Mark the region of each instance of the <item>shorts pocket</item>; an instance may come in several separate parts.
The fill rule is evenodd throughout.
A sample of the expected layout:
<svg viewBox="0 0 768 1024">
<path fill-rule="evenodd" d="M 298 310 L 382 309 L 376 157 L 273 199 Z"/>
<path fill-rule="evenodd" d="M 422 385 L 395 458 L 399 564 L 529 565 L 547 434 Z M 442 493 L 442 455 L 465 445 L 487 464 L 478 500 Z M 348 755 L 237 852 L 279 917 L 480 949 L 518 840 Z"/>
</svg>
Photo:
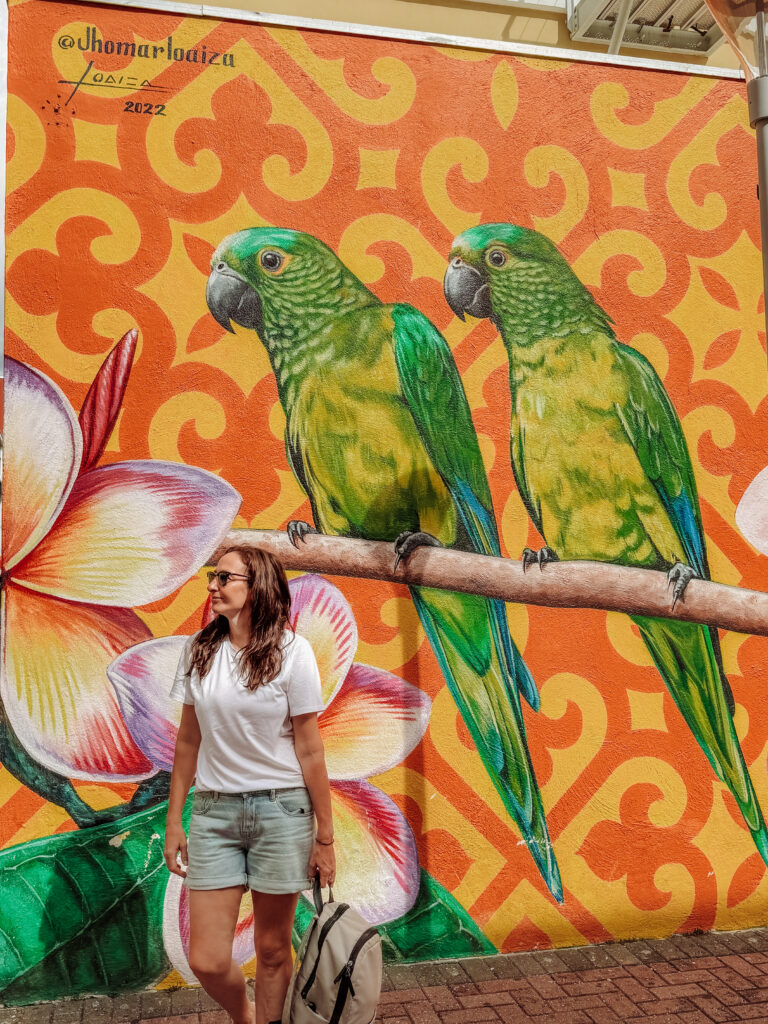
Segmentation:
<svg viewBox="0 0 768 1024">
<path fill-rule="evenodd" d="M 286 815 L 299 818 L 303 816 L 308 816 L 312 813 L 313 807 L 308 791 L 304 790 L 288 791 L 282 792 L 278 790 L 276 793 L 276 802 L 278 806 Z"/>
<path fill-rule="evenodd" d="M 204 815 L 208 813 L 214 801 L 215 794 L 211 792 L 200 791 L 196 791 L 193 798 L 192 813 L 199 815 Z"/>
</svg>

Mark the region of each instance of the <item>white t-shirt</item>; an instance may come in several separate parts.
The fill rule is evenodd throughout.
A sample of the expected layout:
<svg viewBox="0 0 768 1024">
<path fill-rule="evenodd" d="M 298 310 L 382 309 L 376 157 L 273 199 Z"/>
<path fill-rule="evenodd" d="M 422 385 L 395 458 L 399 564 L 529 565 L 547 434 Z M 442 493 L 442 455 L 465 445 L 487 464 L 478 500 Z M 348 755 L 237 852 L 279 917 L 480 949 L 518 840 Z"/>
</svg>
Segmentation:
<svg viewBox="0 0 768 1024">
<path fill-rule="evenodd" d="M 236 793 L 275 788 L 286 788 L 305 785 L 295 748 L 291 716 L 323 710 L 320 675 L 312 648 L 306 639 L 286 630 L 283 641 L 283 662 L 278 676 L 251 691 L 245 685 L 235 650 L 227 637 L 221 643 L 204 678 L 200 679 L 196 671 L 186 676 L 194 636 L 190 637 L 181 656 L 170 697 L 194 705 L 201 732 L 201 742 L 198 754 L 196 784 L 200 790 Z"/>
</svg>

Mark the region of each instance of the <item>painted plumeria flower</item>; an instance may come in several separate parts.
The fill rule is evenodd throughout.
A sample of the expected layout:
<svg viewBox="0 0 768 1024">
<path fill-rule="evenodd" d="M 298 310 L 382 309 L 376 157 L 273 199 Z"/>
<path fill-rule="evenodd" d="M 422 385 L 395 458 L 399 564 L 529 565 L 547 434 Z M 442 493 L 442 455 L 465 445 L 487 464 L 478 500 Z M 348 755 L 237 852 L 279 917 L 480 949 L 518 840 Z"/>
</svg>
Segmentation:
<svg viewBox="0 0 768 1024">
<path fill-rule="evenodd" d="M 163 598 L 183 584 L 224 537 L 240 505 L 240 496 L 229 484 L 204 470 L 160 461 L 130 461 L 95 468 L 115 423 L 136 344 L 136 331 L 130 331 L 105 362 L 78 419 L 63 392 L 43 374 L 13 359 L 6 359 L 5 398 L 6 453 L 3 510 L 2 561 L 2 667 L 0 693 L 7 717 L 20 742 L 38 763 L 74 779 L 140 780 L 154 773 L 154 765 L 132 739 L 104 670 L 118 653 L 152 635 L 131 608 Z"/>
<path fill-rule="evenodd" d="M 747 488 L 737 506 L 735 514 L 735 521 L 743 536 L 762 554 L 768 554 L 768 466 L 756 475 Z"/>
<path fill-rule="evenodd" d="M 337 867 L 334 896 L 355 906 L 370 923 L 377 924 L 400 917 L 413 905 L 421 882 L 414 833 L 393 800 L 366 780 L 400 763 L 419 742 L 427 726 L 432 701 L 421 691 L 384 670 L 353 662 L 359 636 L 350 606 L 338 588 L 319 576 L 307 575 L 290 581 L 293 629 L 311 642 L 320 670 L 325 708 L 318 718 L 331 785 Z M 108 669 L 125 719 L 138 746 L 157 767 L 170 771 L 181 706 L 170 700 L 168 693 L 186 637 L 176 636 L 147 641 L 120 655 Z M 166 950 L 174 966 L 187 981 L 196 982 L 186 961 L 189 935 L 187 898 L 179 877 L 170 874 L 166 897 L 164 924 Z M 235 943 L 235 958 L 242 964 L 253 957 L 252 915 L 240 920 Z"/>
</svg>

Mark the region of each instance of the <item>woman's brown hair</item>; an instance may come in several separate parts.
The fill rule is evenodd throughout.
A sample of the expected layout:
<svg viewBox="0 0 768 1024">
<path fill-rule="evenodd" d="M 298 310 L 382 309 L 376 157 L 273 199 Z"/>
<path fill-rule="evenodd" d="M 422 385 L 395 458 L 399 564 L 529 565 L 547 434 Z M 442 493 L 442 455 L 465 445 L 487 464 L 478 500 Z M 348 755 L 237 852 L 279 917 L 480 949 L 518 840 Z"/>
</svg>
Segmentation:
<svg viewBox="0 0 768 1024">
<path fill-rule="evenodd" d="M 249 580 L 249 594 L 251 601 L 250 640 L 238 654 L 239 663 L 244 672 L 247 687 L 252 690 L 274 678 L 282 668 L 282 643 L 284 631 L 289 625 L 291 599 L 287 578 L 280 562 L 269 552 L 245 545 L 232 545 L 221 554 L 237 553 L 244 563 Z M 219 615 L 201 630 L 192 644 L 188 675 L 194 670 L 201 679 L 207 674 L 216 651 L 229 635 L 229 622 L 223 615 Z"/>
</svg>

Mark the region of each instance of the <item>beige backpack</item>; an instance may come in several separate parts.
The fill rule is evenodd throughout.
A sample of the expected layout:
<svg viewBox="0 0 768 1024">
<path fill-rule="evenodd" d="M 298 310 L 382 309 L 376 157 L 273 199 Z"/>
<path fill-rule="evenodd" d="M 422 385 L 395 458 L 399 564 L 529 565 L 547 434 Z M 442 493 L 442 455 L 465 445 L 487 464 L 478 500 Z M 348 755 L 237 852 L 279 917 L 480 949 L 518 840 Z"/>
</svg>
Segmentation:
<svg viewBox="0 0 768 1024">
<path fill-rule="evenodd" d="M 334 902 L 332 891 L 329 886 L 329 901 L 324 904 L 318 878 L 314 887 L 314 901 L 317 912 L 304 935 L 297 953 L 282 1015 L 282 1024 L 371 1024 L 375 1017 L 382 979 L 382 962 L 381 941 L 378 932 L 347 904 Z"/>
</svg>

